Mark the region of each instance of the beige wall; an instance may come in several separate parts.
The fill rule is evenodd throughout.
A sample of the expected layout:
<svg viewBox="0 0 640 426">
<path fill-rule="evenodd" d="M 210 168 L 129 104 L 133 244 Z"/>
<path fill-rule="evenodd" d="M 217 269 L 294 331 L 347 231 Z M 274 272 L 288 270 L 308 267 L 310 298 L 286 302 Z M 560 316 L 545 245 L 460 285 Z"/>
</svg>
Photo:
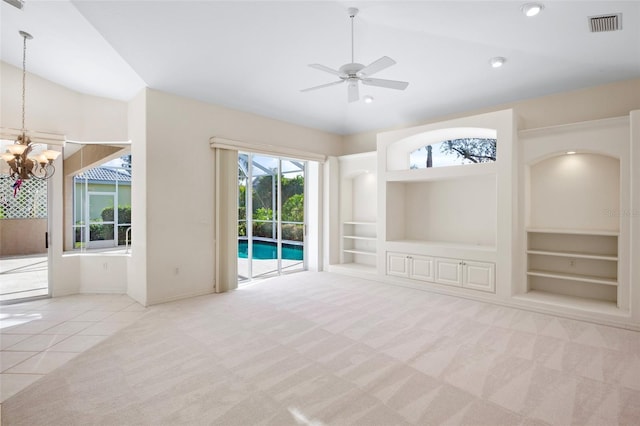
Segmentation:
<svg viewBox="0 0 640 426">
<path fill-rule="evenodd" d="M 131 139 L 134 174 L 132 192 L 133 224 L 133 252 L 127 263 L 105 256 L 91 257 L 65 254 L 63 247 L 63 172 L 53 178 L 53 207 L 50 215 L 52 234 L 52 293 L 56 296 L 78 292 L 122 292 L 124 280 L 128 294 L 145 305 L 213 291 L 214 210 L 213 152 L 209 146 L 209 139 L 214 136 L 240 141 L 282 146 L 327 155 L 342 154 L 340 136 L 230 109 L 191 100 L 152 90 L 145 90 L 128 103 L 80 94 L 28 73 L 27 86 L 27 129 L 65 134 L 69 140 L 88 141 L 114 141 Z M 21 69 L 0 62 L 1 115 L 0 127 L 20 128 L 20 105 Z M 87 280 L 89 264 L 98 265 L 101 272 L 108 271 L 109 280 Z"/>
<path fill-rule="evenodd" d="M 146 239 L 148 303 L 152 304 L 213 291 L 214 279 L 214 154 L 209 145 L 209 139 L 214 136 L 245 142 L 275 145 L 327 155 L 339 155 L 341 151 L 341 137 L 336 135 L 184 98 L 153 90 L 146 90 L 146 134 L 145 153 L 147 186 L 145 195 L 146 211 Z M 139 172 L 136 163 L 138 140 L 132 137 L 134 168 L 134 187 Z M 133 210 L 141 203 L 134 193 Z M 137 240 L 134 236 L 134 253 Z"/>
<path fill-rule="evenodd" d="M 0 256 L 9 256 L 39 254 L 46 253 L 45 242 L 45 233 L 47 230 L 47 219 L 6 219 L 0 221 Z"/>
<path fill-rule="evenodd" d="M 127 140 L 127 106 L 126 102 L 96 97 L 75 92 L 32 74 L 27 74 L 26 87 L 26 115 L 25 124 L 27 129 L 66 135 L 68 140 L 93 141 L 102 141 Z M 21 69 L 0 61 L 0 127 L 21 128 Z"/>
<path fill-rule="evenodd" d="M 97 141 L 132 140 L 133 178 L 133 254 L 126 263 L 109 259 L 92 259 L 90 263 L 109 271 L 110 280 L 87 282 L 88 273 L 83 256 L 68 256 L 63 253 L 62 174 L 53 178 L 53 207 L 51 212 L 53 295 L 71 294 L 75 292 L 121 292 L 124 286 L 115 278 L 121 276 L 130 295 L 143 304 L 152 304 L 213 291 L 214 221 L 214 187 L 213 154 L 208 141 L 213 136 L 246 142 L 276 145 L 331 156 L 376 149 L 376 131 L 344 137 L 214 105 L 204 103 L 153 90 L 145 90 L 128 103 L 79 94 L 30 74 L 27 83 L 27 127 L 34 130 L 61 133 L 73 140 Z M 486 110 L 496 110 L 513 106 L 521 121 L 522 129 L 629 114 L 630 109 L 640 109 L 640 79 L 498 106 Z M 0 127 L 20 127 L 20 69 L 0 62 Z M 464 112 L 455 116 L 469 115 L 473 112 Z"/>
<path fill-rule="evenodd" d="M 132 142 L 131 148 L 132 160 L 132 193 L 131 197 L 132 205 L 132 232 L 132 247 L 131 254 L 127 264 L 127 294 L 143 305 L 147 305 L 147 230 L 148 224 L 146 219 L 147 215 L 146 205 L 147 183 L 147 160 L 146 156 L 147 136 L 147 91 L 143 90 L 128 104 L 128 132 Z"/>
<path fill-rule="evenodd" d="M 640 79 L 634 79 L 568 92 L 503 104 L 476 110 L 463 111 L 440 117 L 428 118 L 405 127 L 410 127 L 489 112 L 507 109 L 514 109 L 519 120 L 518 127 L 521 130 L 621 116 L 628 116 L 630 111 L 640 109 Z M 349 154 L 361 152 L 375 151 L 377 133 L 395 129 L 379 129 L 375 131 L 354 134 L 343 137 L 343 154 Z"/>
<path fill-rule="evenodd" d="M 127 115 L 128 108 L 126 102 L 96 97 L 75 92 L 32 74 L 27 73 L 26 86 L 26 128 L 30 130 L 62 134 L 71 140 L 92 141 L 128 140 Z M 81 274 L 86 257 L 65 254 L 63 246 L 64 237 L 63 232 L 63 173 L 56 173 L 52 179 L 49 192 L 51 202 L 49 212 L 49 220 L 51 260 L 49 264 L 51 292 L 54 297 L 77 293 L 81 290 L 89 292 L 121 292 L 122 281 L 111 280 L 106 287 L 104 281 L 89 280 L 83 283 L 83 278 L 91 274 Z M 21 124 L 21 69 L 0 61 L 0 127 L 19 128 Z M 118 275 L 119 263 L 106 257 L 101 257 L 100 262 L 102 270 L 113 271 L 114 275 Z M 60 172 L 63 168 L 62 158 L 58 158 L 55 165 Z"/>
</svg>

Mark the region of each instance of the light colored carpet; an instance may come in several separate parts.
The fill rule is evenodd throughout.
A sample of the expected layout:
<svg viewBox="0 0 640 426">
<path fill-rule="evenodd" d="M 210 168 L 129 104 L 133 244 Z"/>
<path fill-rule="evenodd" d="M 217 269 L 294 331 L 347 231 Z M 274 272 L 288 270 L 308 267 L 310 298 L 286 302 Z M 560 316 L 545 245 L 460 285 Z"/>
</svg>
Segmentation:
<svg viewBox="0 0 640 426">
<path fill-rule="evenodd" d="M 640 333 L 549 316 L 326 273 L 301 273 L 268 280 L 227 294 L 206 296 L 154 307 L 142 318 L 4 402 L 2 409 L 3 425 L 176 424 L 259 425 L 425 425 L 448 424 L 489 425 L 638 425 L 640 417 Z"/>
</svg>

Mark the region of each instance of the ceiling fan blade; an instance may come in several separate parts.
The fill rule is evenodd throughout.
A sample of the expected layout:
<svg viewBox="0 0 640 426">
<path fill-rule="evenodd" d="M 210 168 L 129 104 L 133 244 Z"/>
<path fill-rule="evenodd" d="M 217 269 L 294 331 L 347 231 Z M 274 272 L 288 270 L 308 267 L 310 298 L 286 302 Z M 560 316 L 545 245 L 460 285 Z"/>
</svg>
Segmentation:
<svg viewBox="0 0 640 426">
<path fill-rule="evenodd" d="M 340 80 L 338 81 L 337 81 L 312 87 L 310 88 L 302 89 L 301 92 L 305 92 L 314 90 L 318 89 L 335 85 L 340 84 L 345 82 L 345 80 Z"/>
<path fill-rule="evenodd" d="M 357 82 L 350 82 L 349 86 L 348 87 L 348 102 L 355 102 L 359 100 L 359 90 Z"/>
<path fill-rule="evenodd" d="M 392 80 L 381 79 L 371 78 L 362 78 L 361 80 L 363 84 L 367 85 L 387 88 L 399 90 L 405 90 L 409 84 L 408 82 Z"/>
<path fill-rule="evenodd" d="M 344 76 L 344 74 L 338 71 L 325 66 L 320 64 L 309 64 L 309 67 L 319 70 L 323 71 L 342 77 Z"/>
<path fill-rule="evenodd" d="M 358 76 L 367 76 L 372 75 L 397 63 L 392 59 L 386 56 L 384 56 L 379 59 L 368 65 L 358 72 Z"/>
</svg>

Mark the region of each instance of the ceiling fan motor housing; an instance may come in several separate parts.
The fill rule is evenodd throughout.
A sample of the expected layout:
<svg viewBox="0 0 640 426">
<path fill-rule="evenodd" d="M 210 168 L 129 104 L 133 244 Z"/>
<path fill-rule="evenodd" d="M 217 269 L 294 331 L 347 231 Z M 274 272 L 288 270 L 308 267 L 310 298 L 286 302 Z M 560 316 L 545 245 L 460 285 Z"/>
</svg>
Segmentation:
<svg viewBox="0 0 640 426">
<path fill-rule="evenodd" d="M 339 69 L 339 71 L 349 77 L 352 78 L 358 77 L 357 73 L 365 67 L 363 64 L 355 63 L 351 63 L 343 65 Z"/>
</svg>

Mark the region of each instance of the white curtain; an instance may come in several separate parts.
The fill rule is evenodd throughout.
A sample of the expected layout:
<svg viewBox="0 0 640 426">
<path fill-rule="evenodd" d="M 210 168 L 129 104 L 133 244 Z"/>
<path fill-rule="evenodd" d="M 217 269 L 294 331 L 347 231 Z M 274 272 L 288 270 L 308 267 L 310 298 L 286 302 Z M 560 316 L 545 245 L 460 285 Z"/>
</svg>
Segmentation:
<svg viewBox="0 0 640 426">
<path fill-rule="evenodd" d="M 238 282 L 237 273 L 238 242 L 237 243 L 238 215 L 237 201 L 238 197 L 238 150 L 215 148 L 216 181 L 215 188 L 216 193 L 215 202 L 216 262 L 215 266 L 216 272 L 216 292 L 225 292 L 237 288 Z"/>
</svg>

